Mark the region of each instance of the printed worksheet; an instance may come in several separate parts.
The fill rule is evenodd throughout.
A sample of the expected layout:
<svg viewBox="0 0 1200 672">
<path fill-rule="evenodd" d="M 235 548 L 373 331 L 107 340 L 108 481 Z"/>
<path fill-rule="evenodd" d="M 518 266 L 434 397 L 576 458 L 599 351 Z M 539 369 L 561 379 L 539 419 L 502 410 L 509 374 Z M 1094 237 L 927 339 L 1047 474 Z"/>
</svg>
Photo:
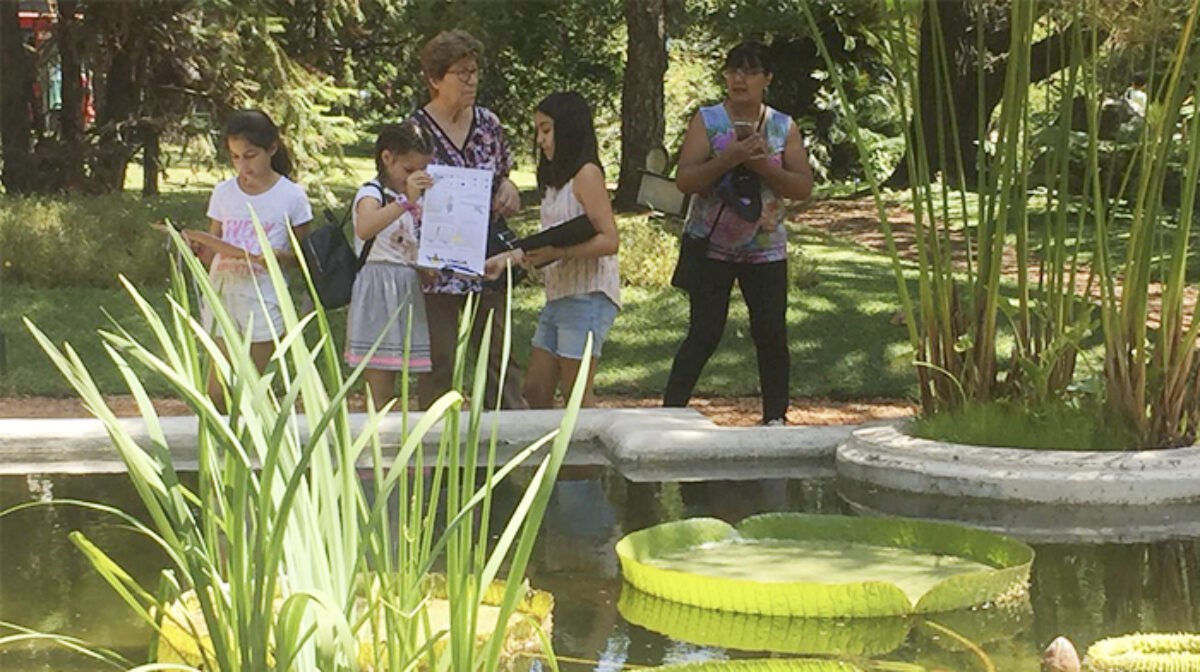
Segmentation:
<svg viewBox="0 0 1200 672">
<path fill-rule="evenodd" d="M 467 275 L 483 275 L 491 206 L 492 171 L 435 165 L 429 165 L 427 169 L 435 183 L 425 192 L 417 263 L 421 266 L 440 269 L 448 269 Z"/>
</svg>

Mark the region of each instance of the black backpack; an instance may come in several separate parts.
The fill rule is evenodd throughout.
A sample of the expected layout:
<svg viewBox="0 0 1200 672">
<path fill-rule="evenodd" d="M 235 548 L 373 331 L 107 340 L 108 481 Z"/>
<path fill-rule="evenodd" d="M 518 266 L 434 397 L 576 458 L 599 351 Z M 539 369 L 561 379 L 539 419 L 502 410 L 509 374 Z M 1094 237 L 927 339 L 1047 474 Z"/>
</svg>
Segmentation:
<svg viewBox="0 0 1200 672">
<path fill-rule="evenodd" d="M 327 207 L 324 211 L 326 224 L 309 235 L 300 244 L 319 299 L 323 307 L 328 310 L 342 307 L 349 304 L 355 276 L 365 262 L 373 245 L 375 237 L 365 241 L 361 254 L 355 255 L 345 233 L 345 222 L 352 221 L 351 212 L 354 205 L 353 200 L 340 221 L 334 215 Z M 385 205 L 389 203 L 382 186 L 376 179 L 364 184 L 376 187 L 380 194 L 380 202 Z"/>
</svg>

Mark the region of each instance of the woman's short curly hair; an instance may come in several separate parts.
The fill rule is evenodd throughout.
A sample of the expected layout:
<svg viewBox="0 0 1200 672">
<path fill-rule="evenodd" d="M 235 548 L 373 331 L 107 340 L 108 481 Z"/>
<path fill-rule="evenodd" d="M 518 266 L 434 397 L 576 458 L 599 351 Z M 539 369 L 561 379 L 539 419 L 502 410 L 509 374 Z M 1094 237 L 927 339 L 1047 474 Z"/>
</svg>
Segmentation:
<svg viewBox="0 0 1200 672">
<path fill-rule="evenodd" d="M 465 30 L 456 29 L 441 32 L 427 42 L 421 50 L 420 57 L 422 71 L 427 80 L 438 81 L 442 79 L 453 63 L 466 58 L 480 58 L 484 49 L 483 43 Z"/>
</svg>

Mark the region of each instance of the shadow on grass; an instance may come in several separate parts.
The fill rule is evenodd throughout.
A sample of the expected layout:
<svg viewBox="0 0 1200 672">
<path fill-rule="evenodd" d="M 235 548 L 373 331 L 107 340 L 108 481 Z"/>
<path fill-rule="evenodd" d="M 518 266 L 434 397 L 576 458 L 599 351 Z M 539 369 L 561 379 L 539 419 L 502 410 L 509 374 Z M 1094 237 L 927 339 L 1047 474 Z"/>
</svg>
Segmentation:
<svg viewBox="0 0 1200 672">
<path fill-rule="evenodd" d="M 898 305 L 890 266 L 884 257 L 841 245 L 806 245 L 806 252 L 819 261 L 821 282 L 808 290 L 791 289 L 788 312 L 792 395 L 844 399 L 906 396 L 914 386 L 905 330 L 889 322 Z M 105 308 L 124 323 L 138 325 L 134 306 L 122 290 L 85 288 L 48 289 L 17 285 L 5 287 L 5 300 L 0 307 L 0 327 L 8 339 L 8 370 L 0 379 L 0 394 L 66 396 L 71 391 L 27 333 L 20 318 L 26 314 L 56 341 L 69 341 L 93 369 L 102 390 L 115 394 L 126 391 L 115 368 L 105 354 L 95 330 L 108 326 Z M 596 390 L 603 394 L 660 397 L 675 353 L 686 331 L 688 314 L 686 296 L 676 289 L 627 287 L 623 289 L 624 307 L 610 333 L 596 377 Z M 756 358 L 746 309 L 736 289 L 724 338 L 703 374 L 695 394 L 702 396 L 757 395 L 759 390 Z M 528 363 L 532 336 L 543 299 L 541 288 L 523 285 L 514 293 L 513 346 L 515 361 Z M 164 286 L 149 286 L 143 292 L 159 310 L 165 310 Z M 330 318 L 336 338 L 344 338 L 345 311 L 334 311 Z M 152 394 L 167 391 L 161 383 L 148 381 Z"/>
</svg>

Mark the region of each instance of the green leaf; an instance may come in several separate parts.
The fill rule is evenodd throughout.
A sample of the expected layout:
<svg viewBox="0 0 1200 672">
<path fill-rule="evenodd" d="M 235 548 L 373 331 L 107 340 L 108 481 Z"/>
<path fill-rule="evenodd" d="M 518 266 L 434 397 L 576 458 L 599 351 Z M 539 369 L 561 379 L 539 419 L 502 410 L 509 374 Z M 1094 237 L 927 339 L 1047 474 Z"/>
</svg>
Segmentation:
<svg viewBox="0 0 1200 672">
<path fill-rule="evenodd" d="M 664 524 L 629 534 L 616 545 L 625 579 L 642 591 L 667 599 L 711 609 L 771 615 L 817 617 L 854 617 L 893 616 L 954 610 L 1025 593 L 1034 551 L 1023 543 L 1001 535 L 950 524 L 911 520 L 800 514 L 764 514 L 748 518 L 734 528 L 719 520 L 700 518 Z M 662 559 L 674 553 L 691 558 L 696 564 L 704 561 L 705 545 L 717 542 L 765 545 L 756 554 L 781 543 L 812 544 L 834 556 L 839 553 L 829 545 L 844 545 L 841 554 L 862 554 L 871 559 L 882 553 L 920 553 L 937 568 L 945 557 L 948 568 L 911 579 L 909 591 L 888 580 L 863 579 L 862 567 L 854 567 L 856 574 L 839 581 L 822 565 L 820 581 L 756 580 L 721 570 L 688 571 L 669 566 Z M 954 573 L 951 563 L 958 563 L 963 573 Z M 738 565 L 736 572 L 746 572 L 746 566 Z"/>
<path fill-rule="evenodd" d="M 845 619 L 792 617 L 742 613 L 702 608 L 649 595 L 625 583 L 617 605 L 620 613 L 629 622 L 677 640 L 699 645 L 741 650 L 810 655 L 875 656 L 890 653 L 904 644 L 909 634 L 911 623 L 908 617 L 888 617 Z"/>
</svg>

